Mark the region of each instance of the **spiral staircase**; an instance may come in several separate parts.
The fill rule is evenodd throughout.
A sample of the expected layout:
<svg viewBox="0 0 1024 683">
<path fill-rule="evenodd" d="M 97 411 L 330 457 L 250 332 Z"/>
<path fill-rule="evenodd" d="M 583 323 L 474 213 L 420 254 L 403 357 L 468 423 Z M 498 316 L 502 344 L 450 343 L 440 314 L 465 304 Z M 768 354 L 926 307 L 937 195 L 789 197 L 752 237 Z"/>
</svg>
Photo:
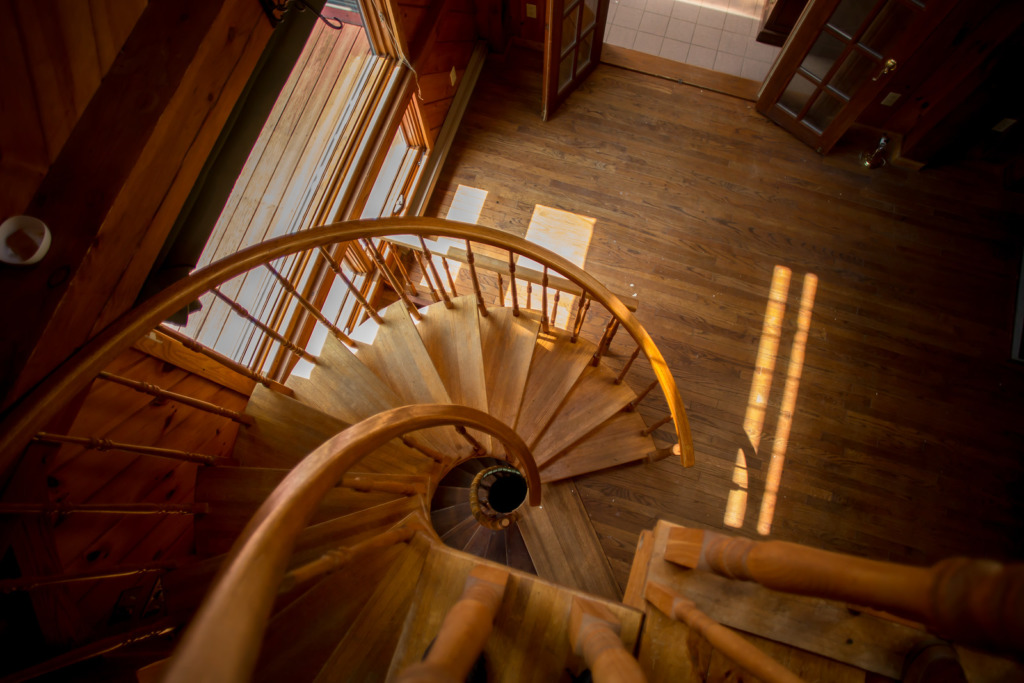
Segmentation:
<svg viewBox="0 0 1024 683">
<path fill-rule="evenodd" d="M 746 600 L 722 612 L 734 626 L 851 664 L 806 654 L 792 660 L 821 681 L 873 671 L 892 677 L 928 635 L 916 628 L 848 609 L 848 604 L 877 606 L 1004 651 L 1020 651 L 1023 569 L 954 558 L 929 569 L 901 567 L 775 542 L 757 543 L 662 523 L 642 536 L 624 596 L 610 574 L 571 478 L 627 463 L 676 456 L 687 466 L 694 460 L 685 412 L 670 371 L 650 337 L 624 303 L 589 275 L 550 252 L 498 231 L 432 219 L 393 219 L 328 226 L 264 243 L 202 270 L 133 311 L 93 340 L 5 416 L 0 434 L 3 476 L 31 461 L 34 440 L 197 463 L 194 502 L 176 506 L 3 503 L 3 514 L 194 514 L 195 560 L 159 575 L 162 612 L 136 630 L 86 645 L 3 680 L 25 680 L 139 641 L 175 633 L 175 652 L 138 670 L 138 680 L 483 681 L 572 680 L 590 668 L 596 680 L 706 680 L 718 651 L 767 680 L 799 680 L 755 648 L 703 614 L 683 594 L 739 596 L 734 588 L 706 583 L 740 577 L 782 590 L 836 599 L 787 603 L 759 585 L 742 591 Z M 424 236 L 440 234 L 464 241 L 474 294 L 449 296 L 434 269 L 438 301 L 417 305 L 405 295 L 347 334 L 333 326 L 293 289 L 286 288 L 332 333 L 312 360 L 308 378 L 293 374 L 282 384 L 179 335 L 183 346 L 256 382 L 243 414 L 104 372 L 114 358 L 201 293 L 253 268 L 267 267 L 277 258 L 344 241 L 399 238 L 413 234 L 431 262 Z M 229 458 L 46 431 L 69 402 L 101 377 L 165 400 L 178 401 L 242 425 Z M 490 259 L 502 292 L 496 301 L 483 297 L 470 241 L 509 251 L 508 265 Z M 120 576 L 118 566 L 108 571 L 0 582 L 5 591 Z M 758 612 L 765 607 L 827 621 L 801 629 L 792 641 Z M 576 314 L 559 327 L 548 306 L 548 285 L 581 296 Z M 647 426 L 635 408 L 658 386 L 670 416 Z M 851 654 L 851 639 L 819 638 L 852 620 L 876 641 Z M 613 335 L 622 328 L 637 348 L 614 372 L 606 360 Z M 596 343 L 583 338 L 587 301 L 601 305 L 608 320 Z M 656 380 L 637 393 L 623 379 L 642 352 Z M 540 284 L 539 309 L 517 299 L 517 277 Z M 671 421 L 676 444 L 658 448 L 650 435 Z M 542 264 L 541 273 L 515 267 L 516 253 Z M 1018 597 L 997 605 L 978 601 L 1003 594 Z M 934 586 L 927 595 L 900 587 Z"/>
</svg>

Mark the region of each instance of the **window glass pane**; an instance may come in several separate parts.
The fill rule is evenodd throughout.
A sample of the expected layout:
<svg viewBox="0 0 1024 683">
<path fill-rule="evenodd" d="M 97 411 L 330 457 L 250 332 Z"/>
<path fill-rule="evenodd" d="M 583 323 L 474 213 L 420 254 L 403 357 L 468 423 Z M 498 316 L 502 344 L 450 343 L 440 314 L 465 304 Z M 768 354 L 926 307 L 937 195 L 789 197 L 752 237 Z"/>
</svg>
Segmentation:
<svg viewBox="0 0 1024 683">
<path fill-rule="evenodd" d="M 802 62 L 801 67 L 820 81 L 824 79 L 829 70 L 843 51 L 847 44 L 826 32 L 822 32 Z"/>
<path fill-rule="evenodd" d="M 578 17 L 580 12 L 580 7 L 578 5 L 565 15 L 563 19 L 561 42 L 561 53 L 565 54 L 566 50 L 576 42 Z"/>
<path fill-rule="evenodd" d="M 870 11 L 876 5 L 876 0 L 842 0 L 834 11 L 827 24 L 848 38 L 853 38 Z"/>
<path fill-rule="evenodd" d="M 572 51 L 561 60 L 559 68 L 559 81 L 558 90 L 561 91 L 568 85 L 572 78 L 573 74 L 573 67 L 574 55 Z"/>
<path fill-rule="evenodd" d="M 598 0 L 584 0 L 583 15 L 583 31 L 586 31 L 592 27 L 596 21 L 596 18 L 598 6 Z"/>
<path fill-rule="evenodd" d="M 791 80 L 778 102 L 779 106 L 787 111 L 794 116 L 798 115 L 808 100 L 813 94 L 815 90 L 815 85 L 809 80 L 797 73 Z"/>
<path fill-rule="evenodd" d="M 577 74 L 585 68 L 590 63 L 591 53 L 594 36 L 593 30 L 582 37 L 578 52 L 578 57 L 576 70 Z"/>
<path fill-rule="evenodd" d="M 880 70 L 881 66 L 878 61 L 867 56 L 858 50 L 854 50 L 844 61 L 830 82 L 830 86 L 848 98 L 850 98 L 857 88 L 875 73 Z"/>
<path fill-rule="evenodd" d="M 882 11 L 878 15 L 860 40 L 862 44 L 880 56 L 884 56 L 901 36 L 906 28 L 914 18 L 915 11 L 895 0 L 890 0 Z"/>
<path fill-rule="evenodd" d="M 811 107 L 803 121 L 806 124 L 818 132 L 823 132 L 839 112 L 843 105 L 842 101 L 823 91 Z"/>
</svg>

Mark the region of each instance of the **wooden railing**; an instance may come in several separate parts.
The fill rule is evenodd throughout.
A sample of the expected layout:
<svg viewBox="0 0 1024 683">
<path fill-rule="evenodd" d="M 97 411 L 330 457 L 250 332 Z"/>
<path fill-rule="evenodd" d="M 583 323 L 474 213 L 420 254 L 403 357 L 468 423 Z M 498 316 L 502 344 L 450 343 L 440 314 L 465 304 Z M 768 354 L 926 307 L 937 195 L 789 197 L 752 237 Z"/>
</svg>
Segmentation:
<svg viewBox="0 0 1024 683">
<path fill-rule="evenodd" d="M 388 239 L 397 240 L 399 235 L 412 235 L 414 247 L 420 247 L 419 238 L 440 234 L 466 243 L 465 262 L 470 262 L 471 242 L 508 250 L 509 262 L 492 259 L 494 271 L 508 275 L 513 293 L 520 278 L 527 282 L 527 309 L 533 280 L 539 280 L 543 308 L 547 308 L 548 288 L 582 297 L 572 328 L 575 337 L 591 302 L 602 305 L 611 317 L 594 358 L 597 363 L 616 329 L 623 328 L 636 342 L 637 350 L 619 377 L 619 382 L 641 351 L 647 357 L 656 380 L 648 390 L 660 385 L 675 426 L 676 444 L 658 452 L 677 454 L 685 466 L 693 465 L 692 441 L 684 407 L 673 377 L 658 349 L 625 302 L 571 262 L 520 237 L 478 226 L 430 218 L 397 218 L 372 221 L 355 221 L 330 225 L 270 240 L 217 262 L 170 287 L 119 319 L 78 351 L 6 413 L 0 426 L 0 473 L 5 481 L 24 448 L 57 414 L 69 398 L 78 394 L 126 348 L 157 327 L 183 344 L 272 389 L 290 394 L 285 386 L 161 324 L 205 292 L 213 291 L 227 280 L 291 254 L 316 250 L 331 243 L 365 241 L 379 257 L 372 240 Z M 513 253 L 542 264 L 544 272 L 539 275 L 514 265 Z M 231 310 L 255 324 L 255 316 L 234 301 Z M 381 259 L 383 270 L 401 295 L 404 287 Z M 478 285 L 474 288 L 483 315 L 487 308 Z M 456 293 L 445 259 L 444 264 L 452 294 Z M 405 299 L 411 315 L 419 315 L 414 304 Z M 437 276 L 434 288 L 445 289 Z M 485 259 L 477 254 L 473 268 Z M 513 294 L 513 311 L 518 310 L 518 302 Z M 303 309 L 313 305 L 310 301 L 301 301 Z M 287 349 L 291 340 L 284 339 L 282 346 Z M 307 355 L 303 349 L 296 350 L 297 355 Z M 73 438 L 94 439 L 90 435 Z M 548 276 L 548 269 L 558 276 Z"/>
<path fill-rule="evenodd" d="M 220 681 L 246 681 L 250 677 L 257 660 L 259 645 L 278 590 L 285 575 L 296 537 L 309 522 L 319 502 L 353 465 L 385 443 L 410 431 L 455 424 L 483 431 L 501 441 L 528 481 L 530 505 L 540 504 L 540 485 L 535 464 L 527 446 L 511 428 L 483 412 L 456 405 L 414 405 L 389 410 L 360 422 L 333 437 L 299 463 L 258 509 L 231 550 L 213 586 L 189 626 L 169 664 L 164 680 L 169 682 Z"/>
<path fill-rule="evenodd" d="M 684 567 L 704 569 L 734 579 L 753 581 L 773 590 L 839 601 L 853 606 L 874 608 L 923 624 L 930 631 L 950 640 L 1017 657 L 1024 655 L 1024 564 L 1004 565 L 998 562 L 957 557 L 946 559 L 930 567 L 916 567 L 872 560 L 780 541 L 754 541 L 703 530 L 675 527 L 670 530 L 664 559 Z"/>
</svg>

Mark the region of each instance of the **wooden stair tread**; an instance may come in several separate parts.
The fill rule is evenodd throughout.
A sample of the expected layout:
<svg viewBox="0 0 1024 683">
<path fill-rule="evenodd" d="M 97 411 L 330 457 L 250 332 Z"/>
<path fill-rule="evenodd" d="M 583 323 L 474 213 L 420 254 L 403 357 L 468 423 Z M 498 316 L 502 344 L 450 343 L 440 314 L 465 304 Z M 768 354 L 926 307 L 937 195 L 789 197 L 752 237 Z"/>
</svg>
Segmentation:
<svg viewBox="0 0 1024 683">
<path fill-rule="evenodd" d="M 384 323 L 380 328 L 373 345 L 359 345 L 357 357 L 399 396 L 403 404 L 425 403 L 452 403 L 451 399 L 422 341 L 415 325 L 404 308 L 399 305 L 392 305 L 383 312 Z"/>
<path fill-rule="evenodd" d="M 297 400 L 343 421 L 353 424 L 384 411 L 404 404 L 397 394 L 343 344 L 332 336 L 328 335 L 315 368 L 308 379 L 292 376 L 285 384 L 294 391 Z"/>
<path fill-rule="evenodd" d="M 807 680 L 865 681 L 865 670 L 896 679 L 901 677 L 903 663 L 907 654 L 925 635 L 922 631 L 848 607 L 841 603 L 771 591 L 751 582 L 735 581 L 706 572 L 685 569 L 664 560 L 669 528 L 677 526 L 660 520 L 654 529 L 645 581 L 657 581 L 694 601 L 700 610 L 719 623 L 747 632 L 743 635 Z M 681 657 L 671 653 L 671 643 L 685 642 L 690 630 L 683 624 L 652 616 L 658 610 L 648 605 L 648 619 L 641 648 L 641 664 L 645 670 L 659 668 Z M 720 653 L 710 652 L 711 667 L 716 667 L 715 659 L 725 659 Z"/>
<path fill-rule="evenodd" d="M 476 532 L 481 527 L 478 521 L 471 515 L 454 526 L 453 526 L 441 536 L 442 541 L 447 545 L 461 549 L 466 545 Z"/>
<path fill-rule="evenodd" d="M 431 305 L 423 311 L 423 319 L 415 327 L 451 401 L 457 404 L 469 406 L 486 412 L 488 404 L 476 301 L 474 296 L 460 296 L 452 299 L 453 309 L 447 309 L 442 302 Z"/>
<path fill-rule="evenodd" d="M 573 483 L 569 481 L 542 485 L 542 505 L 538 507 L 524 506 L 519 509 L 520 518 L 518 522 L 526 546 L 539 576 L 553 582 L 612 600 L 619 600 L 621 592 L 583 503 Z"/>
<path fill-rule="evenodd" d="M 563 453 L 628 405 L 637 396 L 625 383 L 615 384 L 616 374 L 603 366 L 586 368 L 533 448 L 533 453 L 539 468 Z"/>
<path fill-rule="evenodd" d="M 275 614 L 269 623 L 260 650 L 260 657 L 254 673 L 253 681 L 311 681 L 316 677 L 324 663 L 382 581 L 389 567 L 404 550 L 404 546 L 395 546 L 355 562 L 343 572 L 338 572 L 327 576 L 308 589 L 303 595 Z"/>
<path fill-rule="evenodd" d="M 473 518 L 472 511 L 467 495 L 467 501 L 447 507 L 433 510 L 430 515 L 432 524 L 438 534 L 443 536 L 449 531 L 468 518 Z"/>
<path fill-rule="evenodd" d="M 489 682 L 494 683 L 518 683 L 522 681 L 549 681 L 566 680 L 565 672 L 574 662 L 568 635 L 569 616 L 573 597 L 581 595 L 578 591 L 551 583 L 525 573 L 502 567 L 510 573 L 505 595 L 495 619 L 493 631 L 484 648 Z M 434 639 L 447 612 L 458 600 L 470 571 L 479 564 L 496 565 L 435 544 L 428 556 L 388 672 L 388 680 L 393 680 L 407 666 L 421 659 L 429 644 Z M 621 637 L 627 650 L 632 652 L 639 637 L 642 615 L 637 610 L 592 596 L 585 596 L 608 608 L 621 622 Z"/>
<path fill-rule="evenodd" d="M 478 316 L 478 323 L 484 370 L 488 409 L 491 415 L 509 425 L 514 425 L 522 400 L 540 326 L 539 318 L 536 314 L 523 310 L 519 316 L 514 316 L 511 308 L 491 308 L 486 318 Z M 495 452 L 493 444 L 489 452 Z"/>
<path fill-rule="evenodd" d="M 347 428 L 349 424 L 289 397 L 260 385 L 256 385 L 244 412 L 254 419 L 254 424 L 240 428 L 235 444 L 234 457 L 242 466 L 253 467 L 291 468 L 326 440 Z"/>
<path fill-rule="evenodd" d="M 542 482 L 552 482 L 632 462 L 646 460 L 656 449 L 652 437 L 641 434 L 647 426 L 637 412 L 619 412 L 562 455 L 547 462 L 540 472 Z"/>
<path fill-rule="evenodd" d="M 552 327 L 549 334 L 538 334 L 527 380 L 523 393 L 523 399 L 516 418 L 515 428 L 528 446 L 534 444 L 576 382 L 596 351 L 596 345 L 581 339 L 571 344 L 569 333 Z"/>
<path fill-rule="evenodd" d="M 228 550 L 256 510 L 290 471 L 284 469 L 229 467 L 199 468 L 196 478 L 196 501 L 209 503 L 210 511 L 195 518 L 195 530 L 197 553 L 201 555 L 219 554 Z M 396 493 L 377 491 L 359 491 L 337 485 L 329 491 L 315 511 L 310 523 L 315 524 L 347 515 L 406 496 Z M 385 478 L 389 481 L 406 481 L 410 475 L 391 475 L 367 474 L 366 477 Z"/>
<path fill-rule="evenodd" d="M 402 625 L 413 599 L 430 544 L 418 536 L 404 547 L 355 619 L 324 664 L 315 680 L 319 683 L 329 683 L 335 681 L 384 681 L 386 672 L 383 664 L 392 657 L 402 632 Z"/>
</svg>

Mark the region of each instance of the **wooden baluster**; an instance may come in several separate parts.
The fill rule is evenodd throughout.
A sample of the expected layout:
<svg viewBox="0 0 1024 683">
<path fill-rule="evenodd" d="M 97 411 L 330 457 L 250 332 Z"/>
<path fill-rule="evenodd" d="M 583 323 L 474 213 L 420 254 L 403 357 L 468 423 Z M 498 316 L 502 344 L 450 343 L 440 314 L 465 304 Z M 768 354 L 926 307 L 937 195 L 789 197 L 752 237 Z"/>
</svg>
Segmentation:
<svg viewBox="0 0 1024 683">
<path fill-rule="evenodd" d="M 400 253 L 395 246 L 389 244 L 390 249 L 395 253 L 395 262 L 398 267 L 399 273 L 404 280 L 413 296 L 418 296 L 419 293 L 415 286 L 403 261 Z"/>
<path fill-rule="evenodd" d="M 401 438 L 402 443 L 408 447 L 413 449 L 421 453 L 437 463 L 442 464 L 448 462 L 449 459 L 439 452 L 427 446 L 407 435 L 403 435 Z"/>
<path fill-rule="evenodd" d="M 666 424 L 672 420 L 671 414 L 657 421 L 650 426 L 644 429 L 641 433 L 642 436 L 648 436 L 658 429 Z"/>
<path fill-rule="evenodd" d="M 341 547 L 327 551 L 320 557 L 288 572 L 282 580 L 279 592 L 284 593 L 314 578 L 318 578 L 337 571 L 349 565 L 353 562 L 375 552 L 410 540 L 417 530 L 412 527 L 404 526 L 389 530 L 357 544 Z"/>
<path fill-rule="evenodd" d="M 923 624 L 937 635 L 955 641 L 1017 656 L 1024 652 L 1024 563 L 1007 565 L 993 561 L 956 557 L 943 560 L 930 567 L 917 567 L 872 560 L 781 541 L 755 541 L 702 530 L 676 527 L 670 529 L 665 559 L 685 567 L 701 567 L 730 578 L 754 581 L 770 589 L 879 609 Z"/>
<path fill-rule="evenodd" d="M 548 271 L 547 266 L 544 265 L 542 279 L 542 292 L 541 296 L 542 300 L 542 314 L 541 321 L 543 330 L 546 334 L 550 332 L 548 313 L 547 289 L 548 285 Z"/>
<path fill-rule="evenodd" d="M 526 291 L 527 295 L 526 302 L 526 308 L 531 310 L 532 306 L 532 300 L 531 302 L 532 294 L 532 284 L 527 280 L 527 286 Z"/>
<path fill-rule="evenodd" d="M 613 337 L 619 326 L 619 320 L 613 317 L 609 322 L 605 329 L 604 333 L 596 351 L 591 361 L 592 366 L 597 367 L 602 356 L 608 351 Z"/>
<path fill-rule="evenodd" d="M 467 262 L 469 266 L 472 281 L 480 313 L 483 317 L 487 317 L 488 313 L 484 301 L 479 283 L 478 277 L 475 266 L 475 258 L 471 248 L 470 242 L 467 238 L 466 243 Z"/>
<path fill-rule="evenodd" d="M 639 395 L 624 408 L 624 412 L 633 412 L 652 389 L 658 385 L 658 381 L 656 378 L 649 386 L 642 391 L 640 395 Z"/>
<path fill-rule="evenodd" d="M 734 631 L 716 622 L 699 610 L 694 602 L 680 595 L 666 586 L 650 580 L 645 587 L 645 598 L 668 617 L 684 623 L 705 638 L 712 646 L 758 679 L 768 683 L 804 683 L 802 679 Z"/>
<path fill-rule="evenodd" d="M 149 515 L 182 515 L 205 514 L 209 512 L 209 505 L 205 503 L 176 504 L 172 503 L 120 503 L 80 504 L 58 503 L 43 504 L 33 503 L 0 503 L 0 515 L 56 515 L 63 516 L 71 514 Z"/>
<path fill-rule="evenodd" d="M 423 487 L 415 483 L 405 480 L 381 479 L 363 474 L 347 473 L 342 478 L 340 485 L 361 492 L 378 492 L 395 493 L 401 495 L 415 495 L 423 492 Z"/>
<path fill-rule="evenodd" d="M 590 305 L 590 300 L 586 298 L 586 293 L 582 293 L 579 301 L 579 305 L 575 322 L 572 334 L 570 338 L 570 343 L 575 343 L 579 337 L 585 317 Z"/>
<path fill-rule="evenodd" d="M 384 261 L 375 244 L 369 239 L 363 239 L 365 246 L 371 257 L 378 269 L 387 280 L 392 288 L 398 295 L 405 305 L 413 319 L 417 320 L 421 320 L 422 316 L 414 304 L 408 297 L 404 289 Z"/>
<path fill-rule="evenodd" d="M 619 635 L 621 624 L 612 612 L 604 605 L 581 597 L 573 597 L 570 613 L 569 632 L 570 643 L 574 653 L 582 658 L 590 670 L 594 683 L 644 683 L 646 678 L 639 664 L 625 648 Z"/>
<path fill-rule="evenodd" d="M 504 306 L 504 286 L 502 276 L 500 272 L 496 273 L 497 279 L 498 291 L 498 295 L 497 304 L 500 308 Z"/>
<path fill-rule="evenodd" d="M 213 360 L 235 372 L 265 386 L 270 389 L 289 396 L 293 396 L 293 391 L 289 388 L 260 374 L 216 351 L 165 325 L 159 325 L 156 329 L 162 334 L 176 341 L 192 351 L 203 355 Z"/>
<path fill-rule="evenodd" d="M 614 383 L 617 384 L 621 384 L 625 376 L 638 356 L 641 350 L 639 346 L 638 346 L 631 355 L 619 374 Z"/>
<path fill-rule="evenodd" d="M 136 391 L 163 399 L 172 401 L 227 418 L 241 424 L 253 425 L 253 417 L 199 399 L 166 390 L 152 384 L 127 378 L 102 371 L 97 376 L 98 378 L 128 387 Z"/>
<path fill-rule="evenodd" d="M 516 267 L 513 253 L 509 250 L 509 271 L 511 283 L 510 285 L 511 289 L 513 316 L 518 317 L 520 313 L 518 302 L 517 284 L 515 274 L 515 269 Z"/>
<path fill-rule="evenodd" d="M 554 295 L 552 304 L 551 325 L 557 328 L 557 317 L 559 312 L 559 308 L 560 290 L 556 289 Z"/>
<path fill-rule="evenodd" d="M 117 566 L 104 569 L 54 575 L 21 577 L 20 578 L 0 580 L 0 594 L 16 591 L 28 591 L 39 587 L 87 581 L 93 581 L 134 576 L 157 572 L 164 572 L 175 569 L 181 566 L 176 562 L 155 562 L 146 564 L 127 566 Z"/>
<path fill-rule="evenodd" d="M 433 278 L 436 282 L 441 295 L 445 303 L 446 308 L 451 309 L 453 304 L 448 294 L 440 277 L 435 264 L 433 260 L 433 256 L 427 246 L 423 237 L 419 235 L 419 240 L 431 272 Z M 454 283 L 451 283 L 453 294 L 454 292 Z M 451 281 L 450 272 L 448 276 L 450 283 Z"/>
<path fill-rule="evenodd" d="M 316 357 L 293 343 L 251 314 L 247 309 L 225 295 L 216 287 L 209 290 L 218 298 L 225 303 L 236 313 L 247 320 L 269 337 L 277 341 L 286 349 L 315 364 L 317 361 Z"/>
<path fill-rule="evenodd" d="M 116 442 L 103 438 L 81 437 L 40 432 L 33 437 L 34 441 L 46 443 L 67 443 L 84 446 L 90 449 L 100 451 L 119 450 L 207 465 L 216 465 L 221 458 L 213 456 L 181 450 Z"/>
<path fill-rule="evenodd" d="M 478 565 L 471 570 L 461 597 L 445 616 L 438 633 L 423 661 L 409 666 L 400 673 L 396 680 L 400 683 L 435 681 L 461 681 L 465 680 L 483 649 L 493 629 L 493 622 L 503 600 L 509 574 L 496 567 Z"/>
<path fill-rule="evenodd" d="M 457 297 L 459 296 L 456 288 L 455 283 L 450 270 L 447 258 L 442 257 L 442 264 L 444 268 L 448 282 L 452 292 L 452 297 Z"/>
<path fill-rule="evenodd" d="M 359 303 L 368 313 L 373 320 L 378 324 L 383 324 L 383 320 L 379 314 L 370 305 L 361 292 L 354 284 L 344 273 L 342 268 L 333 258 L 323 246 L 318 248 L 328 264 L 338 277 L 340 277 Z"/>
<path fill-rule="evenodd" d="M 277 271 L 269 262 L 263 265 L 265 265 L 275 277 L 286 291 L 298 301 L 303 308 L 304 308 L 331 332 L 334 336 L 345 344 L 354 348 L 357 346 L 354 341 L 343 332 L 326 317 L 319 308 L 300 294 L 291 282 Z"/>
<path fill-rule="evenodd" d="M 455 425 L 455 429 L 472 447 L 475 456 L 483 456 L 488 455 L 486 451 L 478 441 L 473 436 L 469 434 L 465 427 L 461 425 Z"/>
<path fill-rule="evenodd" d="M 417 251 L 413 251 L 415 257 L 430 291 L 433 301 L 436 302 L 442 300 L 431 278 L 423 257 L 421 253 Z"/>
</svg>

